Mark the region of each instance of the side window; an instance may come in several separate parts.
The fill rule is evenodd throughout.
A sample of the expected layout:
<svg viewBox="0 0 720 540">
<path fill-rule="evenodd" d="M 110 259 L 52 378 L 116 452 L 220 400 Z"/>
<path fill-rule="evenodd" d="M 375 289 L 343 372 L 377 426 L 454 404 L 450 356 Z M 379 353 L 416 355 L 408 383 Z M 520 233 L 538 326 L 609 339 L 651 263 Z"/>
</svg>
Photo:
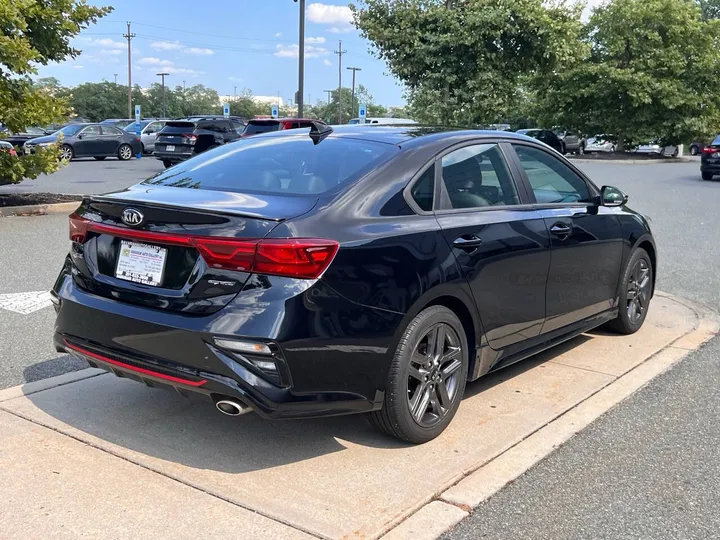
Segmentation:
<svg viewBox="0 0 720 540">
<path fill-rule="evenodd" d="M 528 146 L 520 145 L 513 145 L 522 166 L 526 173 L 537 202 L 541 204 L 563 203 L 590 202 L 591 196 L 589 188 L 585 181 L 556 157 L 542 150 Z"/>
<path fill-rule="evenodd" d="M 221 132 L 221 130 L 219 126 L 214 122 L 205 122 L 207 123 L 203 123 L 198 126 L 201 129 L 203 129 L 215 132 Z"/>
<path fill-rule="evenodd" d="M 122 135 L 122 131 L 117 128 L 109 126 L 102 126 L 102 131 L 103 135 L 117 136 Z"/>
<path fill-rule="evenodd" d="M 420 209 L 428 212 L 433 210 L 434 186 L 435 168 L 434 163 L 425 171 L 412 187 L 410 192 L 412 197 Z"/>
<path fill-rule="evenodd" d="M 146 131 L 145 129 L 145 134 L 153 134 L 159 132 L 161 128 L 161 123 L 159 122 L 153 122 L 147 126 Z"/>
<path fill-rule="evenodd" d="M 497 144 L 478 144 L 461 148 L 446 155 L 442 158 L 442 176 L 452 209 L 467 208 L 476 208 L 520 204 L 516 188 L 504 159 Z"/>
<path fill-rule="evenodd" d="M 101 134 L 101 130 L 100 126 L 91 126 L 84 128 L 81 132 L 82 135 L 86 137 L 93 136 L 98 136 Z"/>
<path fill-rule="evenodd" d="M 246 126 L 242 123 L 238 121 L 233 120 L 232 123 L 235 131 L 240 134 L 243 132 Z"/>
</svg>

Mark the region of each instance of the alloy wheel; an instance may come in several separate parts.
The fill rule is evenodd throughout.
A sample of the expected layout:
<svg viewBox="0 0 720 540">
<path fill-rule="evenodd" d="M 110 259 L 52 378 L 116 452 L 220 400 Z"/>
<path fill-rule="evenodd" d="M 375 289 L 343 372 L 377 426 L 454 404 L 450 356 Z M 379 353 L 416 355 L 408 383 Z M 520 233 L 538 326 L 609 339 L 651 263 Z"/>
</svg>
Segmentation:
<svg viewBox="0 0 720 540">
<path fill-rule="evenodd" d="M 415 422 L 422 427 L 432 427 L 442 420 L 451 409 L 459 389 L 459 378 L 462 373 L 462 353 L 460 339 L 454 329 L 446 323 L 440 323 L 431 327 L 415 348 L 409 364 L 407 398 L 411 414 Z"/>
<path fill-rule="evenodd" d="M 635 264 L 630 274 L 627 289 L 627 303 L 626 308 L 629 320 L 633 324 L 637 324 L 641 319 L 648 306 L 650 298 L 651 280 L 649 263 L 646 260 L 641 258 Z"/>
<path fill-rule="evenodd" d="M 120 151 L 120 155 L 121 159 L 125 160 L 129 160 L 132 156 L 132 150 L 129 146 L 125 145 L 121 147 Z"/>
<path fill-rule="evenodd" d="M 67 146 L 63 146 L 61 149 L 60 153 L 60 157 L 61 161 L 70 161 L 72 157 L 72 150 L 71 148 Z"/>
</svg>

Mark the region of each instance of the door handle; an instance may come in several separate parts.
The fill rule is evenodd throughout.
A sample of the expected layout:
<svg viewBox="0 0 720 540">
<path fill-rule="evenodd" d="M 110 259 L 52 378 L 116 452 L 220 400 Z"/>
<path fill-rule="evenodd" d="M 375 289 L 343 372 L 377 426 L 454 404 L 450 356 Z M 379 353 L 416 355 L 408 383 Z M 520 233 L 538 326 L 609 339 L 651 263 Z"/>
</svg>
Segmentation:
<svg viewBox="0 0 720 540">
<path fill-rule="evenodd" d="M 550 229 L 551 234 L 563 239 L 570 235 L 571 231 L 571 227 L 563 223 L 555 223 Z"/>
<path fill-rule="evenodd" d="M 460 249 L 465 249 L 472 250 L 478 247 L 483 243 L 481 238 L 475 235 L 464 235 L 454 239 L 453 246 Z"/>
</svg>

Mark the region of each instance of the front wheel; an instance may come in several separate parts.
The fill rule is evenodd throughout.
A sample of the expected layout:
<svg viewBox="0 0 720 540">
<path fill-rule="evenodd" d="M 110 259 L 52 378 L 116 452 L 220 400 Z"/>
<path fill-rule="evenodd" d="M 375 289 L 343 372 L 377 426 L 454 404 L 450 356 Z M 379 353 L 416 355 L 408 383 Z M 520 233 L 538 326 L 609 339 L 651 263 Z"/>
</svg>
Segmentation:
<svg viewBox="0 0 720 540">
<path fill-rule="evenodd" d="M 637 332 L 643 324 L 648 311 L 653 289 L 653 269 L 649 255 L 644 249 L 638 248 L 631 255 L 622 277 L 618 317 L 607 325 L 610 329 L 622 334 L 631 334 Z"/>
<path fill-rule="evenodd" d="M 127 144 L 122 144 L 118 149 L 118 159 L 125 161 L 131 159 L 132 155 L 132 148 Z"/>
<path fill-rule="evenodd" d="M 60 160 L 64 162 L 68 162 L 74 157 L 74 153 L 72 147 L 66 144 L 61 146 L 60 151 Z"/>
<path fill-rule="evenodd" d="M 467 378 L 469 352 L 466 335 L 461 322 L 453 312 L 444 306 L 431 306 L 420 313 L 411 321 L 401 338 L 390 367 L 383 406 L 381 410 L 372 412 L 369 416 L 372 424 L 382 431 L 401 440 L 417 444 L 432 440 L 445 430 L 457 411 L 463 394 Z"/>
</svg>

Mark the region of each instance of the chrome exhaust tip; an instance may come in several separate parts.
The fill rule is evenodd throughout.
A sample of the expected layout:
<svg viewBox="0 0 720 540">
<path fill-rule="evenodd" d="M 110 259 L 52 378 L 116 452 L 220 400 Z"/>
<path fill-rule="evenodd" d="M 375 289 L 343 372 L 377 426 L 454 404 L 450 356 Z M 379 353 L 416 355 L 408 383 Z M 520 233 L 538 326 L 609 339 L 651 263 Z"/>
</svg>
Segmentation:
<svg viewBox="0 0 720 540">
<path fill-rule="evenodd" d="M 243 404 L 230 400 L 220 400 L 216 402 L 216 408 L 222 413 L 229 416 L 239 416 L 251 412 L 252 410 L 251 408 Z"/>
</svg>

